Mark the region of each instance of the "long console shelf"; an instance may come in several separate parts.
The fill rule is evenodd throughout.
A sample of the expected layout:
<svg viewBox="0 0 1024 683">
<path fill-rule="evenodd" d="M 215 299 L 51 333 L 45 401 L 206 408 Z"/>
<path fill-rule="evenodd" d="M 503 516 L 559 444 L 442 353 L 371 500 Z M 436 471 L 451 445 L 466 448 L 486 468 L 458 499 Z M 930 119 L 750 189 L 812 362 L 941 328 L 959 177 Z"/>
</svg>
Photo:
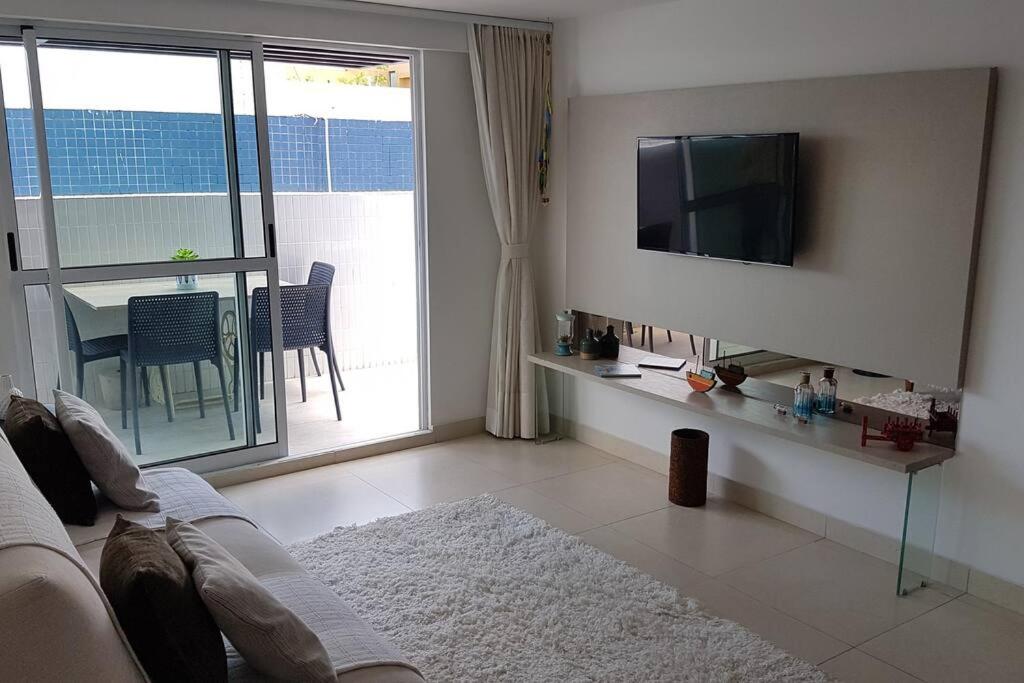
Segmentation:
<svg viewBox="0 0 1024 683">
<path fill-rule="evenodd" d="M 562 357 L 548 351 L 530 355 L 530 362 L 552 370 L 599 384 L 613 390 L 623 391 L 698 413 L 731 421 L 783 439 L 810 446 L 869 464 L 906 474 L 940 464 L 957 454 L 951 449 L 927 443 L 918 443 L 911 452 L 901 452 L 887 444 L 870 444 L 863 449 L 860 445 L 861 427 L 841 420 L 819 417 L 806 424 L 801 424 L 791 415 L 778 415 L 772 404 L 748 398 L 719 387 L 705 393 L 696 392 L 688 385 L 683 374 L 659 370 L 640 369 L 641 378 L 601 378 L 594 374 L 593 367 L 603 361 L 586 361 L 577 355 Z M 635 364 L 648 354 L 622 345 L 619 362 Z"/>
</svg>

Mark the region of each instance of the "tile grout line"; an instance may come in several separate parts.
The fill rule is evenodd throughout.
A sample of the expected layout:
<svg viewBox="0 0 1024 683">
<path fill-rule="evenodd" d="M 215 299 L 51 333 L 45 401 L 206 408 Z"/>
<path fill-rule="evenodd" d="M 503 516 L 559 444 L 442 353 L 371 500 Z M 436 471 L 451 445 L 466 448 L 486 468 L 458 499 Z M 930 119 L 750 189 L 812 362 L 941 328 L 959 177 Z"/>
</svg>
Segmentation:
<svg viewBox="0 0 1024 683">
<path fill-rule="evenodd" d="M 945 605 L 958 598 L 946 596 L 948 599 L 928 609 L 912 618 L 889 627 L 857 643 L 852 644 L 838 637 L 826 632 L 781 608 L 777 608 L 765 602 L 759 598 L 728 582 L 722 581 L 728 586 L 765 607 L 780 613 L 843 644 L 848 645 L 850 649 L 855 649 L 901 671 L 917 679 L 917 677 L 904 671 L 894 664 L 860 649 L 865 644 L 883 635 L 908 624 Z M 710 577 L 721 581 L 719 577 L 737 570 L 731 570 L 720 575 Z M 772 557 L 778 557 L 789 552 L 793 552 L 805 546 L 799 547 Z M 818 542 L 831 539 L 823 538 L 813 542 Z M 751 567 L 758 563 L 754 563 L 743 568 Z M 766 558 L 758 562 L 765 561 L 773 558 Z M 842 544 L 836 544 L 846 548 Z"/>
<path fill-rule="evenodd" d="M 906 675 L 915 680 L 924 682 L 925 680 L 905 670 L 900 667 L 877 656 L 863 650 L 858 646 L 854 646 L 822 663 L 819 667 L 830 661 L 850 652 L 855 651 L 876 661 L 892 668 Z"/>
<path fill-rule="evenodd" d="M 599 468 L 617 464 L 618 463 L 601 463 L 592 465 L 549 476 L 543 477 L 522 482 L 518 484 L 500 489 L 494 491 L 505 490 L 519 486 L 526 486 L 537 483 L 586 471 L 594 470 Z M 508 478 L 510 475 L 488 466 L 475 460 L 470 456 L 465 456 L 475 464 L 494 473 Z"/>
<path fill-rule="evenodd" d="M 757 564 L 778 558 L 789 553 L 799 550 L 808 546 L 828 539 L 824 537 L 818 537 L 814 539 L 785 550 L 775 553 L 770 554 L 764 557 L 742 564 L 713 576 L 715 578 L 719 578 L 736 571 L 750 568 Z"/>
<path fill-rule="evenodd" d="M 815 665 L 815 666 L 819 668 L 832 661 L 856 649 L 856 647 L 850 646 L 844 650 L 830 657 Z M 843 641 L 838 641 L 845 645 L 849 645 Z"/>
<path fill-rule="evenodd" d="M 948 599 L 927 609 L 923 612 L 910 619 L 894 625 L 872 636 L 861 642 L 853 646 L 858 649 L 864 645 L 884 635 L 909 624 L 946 605 L 959 598 L 942 595 Z M 870 655 L 881 661 L 886 660 L 874 655 Z M 871 654 L 866 652 L 864 654 Z"/>
<path fill-rule="evenodd" d="M 796 546 L 752 561 L 748 564 L 743 564 L 718 574 L 710 574 L 693 566 L 686 562 L 655 548 L 644 541 L 636 538 L 624 531 L 613 529 L 613 530 L 626 536 L 632 540 L 659 553 L 668 558 L 685 565 L 693 569 L 710 578 L 718 579 L 728 573 L 741 569 L 750 567 L 760 562 L 766 561 L 794 551 L 809 545 L 826 539 L 823 537 L 819 537 Z M 657 512 L 667 509 L 674 509 L 673 504 L 670 502 L 669 504 L 651 511 L 630 516 L 610 523 L 604 526 L 609 526 Z M 790 525 L 798 529 L 795 525 Z M 760 515 L 764 513 L 756 513 Z"/>
<path fill-rule="evenodd" d="M 416 510 L 412 509 L 407 504 L 365 479 L 364 479 L 354 472 L 350 472 L 349 475 L 366 484 L 386 497 L 401 505 L 402 507 L 406 508 L 407 512 L 412 512 Z"/>
<path fill-rule="evenodd" d="M 707 573 L 685 562 L 663 552 L 623 531 L 611 527 L 616 524 L 669 508 L 671 506 L 666 506 L 650 512 L 631 516 L 618 521 L 613 522 L 594 528 L 609 528 L 614 532 L 621 534 L 627 538 L 664 557 L 670 560 L 681 564 L 700 574 L 705 577 L 702 581 L 710 579 L 717 581 L 746 597 L 765 608 L 790 618 L 808 628 L 842 644 L 848 646 L 848 650 L 859 648 L 858 644 L 851 644 L 817 627 L 786 611 L 773 606 L 765 602 L 757 597 L 726 581 L 722 580 L 722 576 L 731 572 L 744 568 L 748 568 L 760 563 L 797 550 L 813 543 L 820 542 L 827 539 L 821 537 L 807 543 L 802 544 L 798 546 L 735 568 L 717 575 Z M 914 620 L 912 619 L 897 625 L 891 628 L 895 628 Z M 875 638 L 892 629 L 887 630 L 874 636 L 868 640 Z M 930 609 L 914 618 L 916 619 L 932 610 Z M 685 591 L 677 589 L 682 595 Z M 931 609 L 935 609 L 942 605 L 937 605 Z M 688 595 L 684 597 L 692 597 Z"/>
<path fill-rule="evenodd" d="M 855 648 L 858 646 L 852 645 L 841 639 L 826 632 L 821 629 L 798 618 L 784 611 L 766 603 L 761 600 L 730 584 L 721 580 L 719 575 L 711 575 L 685 562 L 667 554 L 632 536 L 625 532 L 611 527 L 619 522 L 617 521 L 594 528 L 574 535 L 579 536 L 584 533 L 598 529 L 609 529 L 640 545 L 672 562 L 676 562 L 692 570 L 701 576 L 698 582 L 703 582 L 709 580 L 717 581 L 726 587 L 753 601 L 753 602 L 770 611 L 781 615 L 791 619 L 796 622 L 825 637 L 846 646 L 847 649 L 814 666 L 819 666 L 823 663 Z M 707 605 L 702 601 L 687 594 L 686 589 L 678 588 L 674 589 L 683 597 L 696 600 L 701 604 L 703 609 L 707 609 Z M 618 521 L 624 521 L 629 519 L 633 519 L 652 513 L 644 513 L 628 517 Z M 643 570 L 619 558 L 615 558 L 628 564 L 639 571 L 643 572 Z M 804 546 L 798 546 L 798 548 L 791 549 L 780 554 L 792 551 Z M 768 640 L 765 636 L 758 634 L 759 636 Z M 667 508 L 659 508 L 660 511 Z M 748 567 L 753 565 L 744 565 Z M 765 560 L 757 560 L 760 562 Z M 729 620 L 739 623 L 731 619 Z M 817 539 L 815 542 L 822 539 Z M 776 557 L 777 555 L 771 556 Z"/>
</svg>

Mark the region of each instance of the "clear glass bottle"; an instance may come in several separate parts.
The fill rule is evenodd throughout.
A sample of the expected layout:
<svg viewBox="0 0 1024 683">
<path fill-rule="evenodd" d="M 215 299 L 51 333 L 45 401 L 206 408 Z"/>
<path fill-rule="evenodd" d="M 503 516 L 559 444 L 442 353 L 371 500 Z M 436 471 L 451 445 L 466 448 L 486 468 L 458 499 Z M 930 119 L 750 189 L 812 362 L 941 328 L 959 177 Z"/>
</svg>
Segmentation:
<svg viewBox="0 0 1024 683">
<path fill-rule="evenodd" d="M 805 422 L 810 420 L 814 411 L 815 401 L 815 392 L 810 383 L 810 372 L 801 372 L 801 382 L 794 388 L 794 399 L 793 408 L 794 416 L 799 420 Z"/>
<path fill-rule="evenodd" d="M 830 415 L 835 413 L 837 392 L 837 381 L 834 377 L 835 371 L 835 367 L 826 367 L 822 378 L 818 381 L 817 400 L 817 411 L 822 414 Z"/>
<path fill-rule="evenodd" d="M 572 355 L 572 329 L 575 316 L 568 310 L 556 313 L 557 336 L 555 342 L 555 355 L 560 356 L 568 356 Z"/>
</svg>

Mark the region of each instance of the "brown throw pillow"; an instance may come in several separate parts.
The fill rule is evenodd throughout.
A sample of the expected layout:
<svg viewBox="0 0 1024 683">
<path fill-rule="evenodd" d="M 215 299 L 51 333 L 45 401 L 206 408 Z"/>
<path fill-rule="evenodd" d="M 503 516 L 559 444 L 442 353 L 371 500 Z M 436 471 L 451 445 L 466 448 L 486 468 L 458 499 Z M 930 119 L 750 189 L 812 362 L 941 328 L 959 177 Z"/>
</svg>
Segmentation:
<svg viewBox="0 0 1024 683">
<path fill-rule="evenodd" d="M 149 676 L 155 683 L 186 681 L 227 681 L 226 651 L 220 631 L 197 593 L 190 573 L 161 533 L 124 519 L 119 515 L 102 551 L 100 571 L 100 582 L 131 645 Z"/>
<path fill-rule="evenodd" d="M 64 523 L 89 526 L 94 524 L 97 513 L 97 506 L 89 476 L 57 419 L 43 404 L 31 399 L 12 396 L 5 418 L 5 430 L 11 445 L 22 464 L 40 491 Z"/>
</svg>

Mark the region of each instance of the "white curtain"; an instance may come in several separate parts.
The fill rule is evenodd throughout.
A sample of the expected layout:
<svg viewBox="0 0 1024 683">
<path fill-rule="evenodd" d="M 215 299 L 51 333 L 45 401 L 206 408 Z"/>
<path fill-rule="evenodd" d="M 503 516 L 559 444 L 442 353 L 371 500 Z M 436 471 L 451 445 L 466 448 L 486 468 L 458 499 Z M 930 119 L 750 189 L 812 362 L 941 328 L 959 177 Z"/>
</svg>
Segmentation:
<svg viewBox="0 0 1024 683">
<path fill-rule="evenodd" d="M 541 201 L 541 155 L 545 139 L 545 115 L 551 68 L 548 33 L 508 27 L 473 25 L 469 27 L 469 49 L 485 181 L 501 245 L 501 259 L 497 276 L 491 346 L 486 423 L 487 431 L 502 438 L 534 438 L 537 430 L 535 373 L 526 357 L 541 348 L 529 247 L 531 234 Z"/>
</svg>

